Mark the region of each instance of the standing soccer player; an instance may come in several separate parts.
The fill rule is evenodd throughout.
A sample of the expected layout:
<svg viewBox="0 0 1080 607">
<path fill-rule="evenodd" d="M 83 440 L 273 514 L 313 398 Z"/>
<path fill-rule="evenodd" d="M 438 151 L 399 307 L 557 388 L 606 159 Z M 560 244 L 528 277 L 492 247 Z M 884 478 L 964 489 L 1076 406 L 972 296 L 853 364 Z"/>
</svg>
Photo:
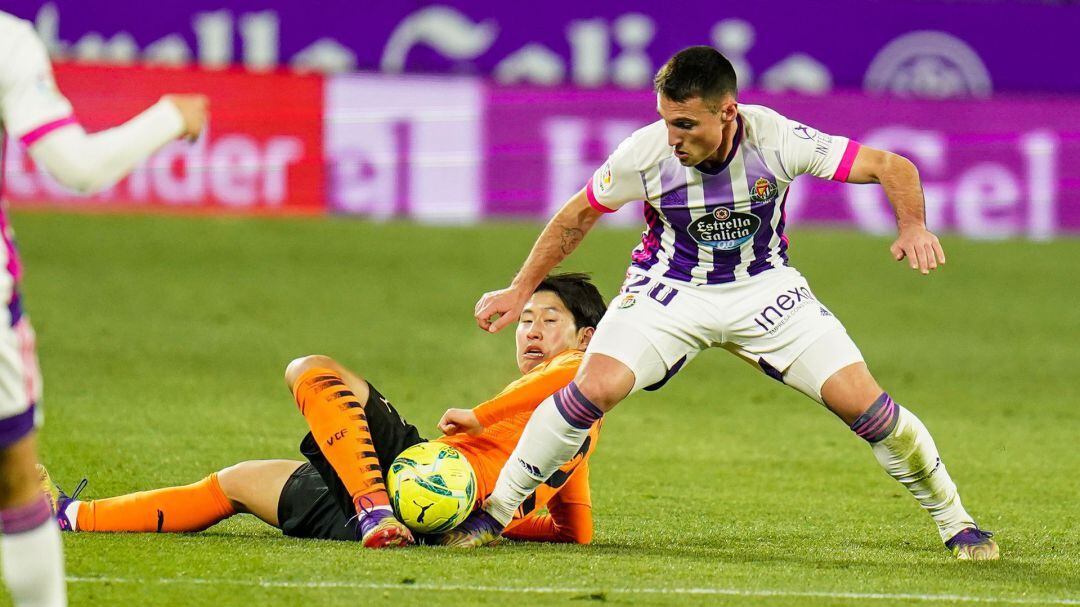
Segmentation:
<svg viewBox="0 0 1080 607">
<path fill-rule="evenodd" d="M 170 95 L 121 126 L 89 135 L 79 126 L 69 102 L 57 91 L 46 51 L 29 23 L 0 11 L 0 154 L 9 135 L 27 148 L 32 158 L 62 184 L 84 194 L 104 189 L 130 172 L 137 164 L 165 144 L 180 137 L 196 138 L 206 122 L 207 98 L 197 95 Z M 42 420 L 40 405 L 41 385 L 34 345 L 34 333 L 23 309 L 19 291 L 21 267 L 4 210 L 0 208 L 0 267 L 0 296 L 7 305 L 0 307 L 0 533 L 0 553 L 4 579 L 16 605 L 64 605 L 66 601 L 61 543 L 56 525 L 52 524 L 49 503 L 38 482 L 35 430 Z M 2 192 L 2 171 L 0 167 L 0 196 Z"/>
<path fill-rule="evenodd" d="M 646 228 L 632 260 L 621 295 L 612 300 L 573 382 L 539 405 L 483 510 L 461 526 L 474 546 L 494 538 L 521 502 L 579 447 L 588 427 L 627 396 L 641 389 L 657 389 L 705 348 L 720 345 L 776 379 L 825 405 L 867 443 L 886 472 L 906 487 L 935 521 L 943 543 L 958 559 L 996 560 L 999 547 L 965 510 L 925 425 L 879 386 L 840 321 L 816 299 L 802 275 L 788 264 L 784 201 L 792 180 L 803 174 L 850 183 L 880 183 L 895 210 L 900 235 L 890 248 L 894 257 L 926 275 L 946 259 L 936 236 L 925 228 L 923 198 L 917 168 L 905 158 L 814 130 L 764 107 L 738 104 L 735 72 L 727 59 L 710 47 L 691 47 L 676 54 L 659 71 L 655 80 L 660 120 L 636 132 L 618 147 L 583 190 L 570 199 L 545 228 L 510 287 L 483 295 L 474 313 L 480 327 L 494 333 L 513 321 L 538 280 L 575 249 L 599 217 L 633 201 L 644 201 Z M 481 424 L 467 412 L 451 411 L 446 415 L 461 428 L 475 428 Z"/>
</svg>

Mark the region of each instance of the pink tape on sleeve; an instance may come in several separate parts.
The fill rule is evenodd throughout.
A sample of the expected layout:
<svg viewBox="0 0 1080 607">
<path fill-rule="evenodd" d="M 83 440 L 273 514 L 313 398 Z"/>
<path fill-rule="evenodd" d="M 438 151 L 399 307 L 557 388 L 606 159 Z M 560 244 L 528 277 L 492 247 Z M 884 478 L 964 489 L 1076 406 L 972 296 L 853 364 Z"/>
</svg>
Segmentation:
<svg viewBox="0 0 1080 607">
<path fill-rule="evenodd" d="M 611 213 L 615 212 L 615 209 L 611 209 L 605 206 L 598 201 L 593 191 L 592 179 L 590 179 L 586 185 L 586 192 L 588 201 L 594 209 L 602 213 Z"/>
<path fill-rule="evenodd" d="M 849 140 L 846 147 L 840 162 L 832 178 L 834 181 L 846 182 L 848 178 L 858 152 L 861 146 L 859 142 L 853 140 Z"/>
<path fill-rule="evenodd" d="M 73 114 L 66 117 L 45 123 L 24 134 L 20 139 L 21 144 L 25 147 L 29 147 L 50 133 L 62 127 L 78 123 L 77 119 Z"/>
</svg>

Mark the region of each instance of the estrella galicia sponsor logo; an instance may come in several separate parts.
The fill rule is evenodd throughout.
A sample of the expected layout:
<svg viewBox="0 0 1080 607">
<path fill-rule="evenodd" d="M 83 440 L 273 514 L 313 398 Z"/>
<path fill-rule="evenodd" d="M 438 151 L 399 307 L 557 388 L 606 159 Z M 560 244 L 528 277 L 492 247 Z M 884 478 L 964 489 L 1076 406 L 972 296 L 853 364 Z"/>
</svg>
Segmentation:
<svg viewBox="0 0 1080 607">
<path fill-rule="evenodd" d="M 752 214 L 733 211 L 724 207 L 718 207 L 711 213 L 704 216 L 691 223 L 687 229 L 690 235 L 698 242 L 703 245 L 726 251 L 735 250 L 751 239 L 761 226 L 760 218 Z"/>
<path fill-rule="evenodd" d="M 776 200 L 778 193 L 778 187 L 772 182 L 763 177 L 757 179 L 750 193 L 750 200 L 756 203 L 771 202 Z"/>
<path fill-rule="evenodd" d="M 792 318 L 794 312 L 811 303 L 818 303 L 808 287 L 804 286 L 799 287 L 787 289 L 774 298 L 768 305 L 762 308 L 758 314 L 753 317 L 753 321 L 770 336 L 774 334 Z M 820 310 L 825 308 L 819 305 Z"/>
</svg>

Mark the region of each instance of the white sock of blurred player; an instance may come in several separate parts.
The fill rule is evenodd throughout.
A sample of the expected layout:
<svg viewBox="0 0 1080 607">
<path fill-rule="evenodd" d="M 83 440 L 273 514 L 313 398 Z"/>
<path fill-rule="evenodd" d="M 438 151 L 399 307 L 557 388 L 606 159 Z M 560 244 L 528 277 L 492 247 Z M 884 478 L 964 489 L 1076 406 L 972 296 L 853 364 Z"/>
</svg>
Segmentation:
<svg viewBox="0 0 1080 607">
<path fill-rule="evenodd" d="M 893 401 L 886 392 L 882 394 L 875 403 L 852 424 L 851 428 L 855 433 L 869 442 L 876 458 L 890 476 L 905 486 L 935 521 L 943 542 L 967 528 L 976 526 L 973 518 L 963 507 L 956 487 L 942 462 L 932 437 L 918 417 Z"/>
<path fill-rule="evenodd" d="M 63 553 L 59 530 L 55 522 L 47 499 L 42 495 L 30 504 L 10 508 L 0 511 L 0 555 L 4 580 L 16 606 L 52 607 L 66 605 Z"/>
</svg>

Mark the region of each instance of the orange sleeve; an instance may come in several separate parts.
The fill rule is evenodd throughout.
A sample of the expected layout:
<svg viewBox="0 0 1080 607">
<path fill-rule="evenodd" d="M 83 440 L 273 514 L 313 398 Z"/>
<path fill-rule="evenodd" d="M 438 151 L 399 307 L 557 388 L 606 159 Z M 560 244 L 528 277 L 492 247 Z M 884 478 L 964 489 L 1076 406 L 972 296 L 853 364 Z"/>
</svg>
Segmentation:
<svg viewBox="0 0 1080 607">
<path fill-rule="evenodd" d="M 587 544 L 591 543 L 593 532 L 592 512 L 590 499 L 587 464 L 582 464 L 561 489 L 553 495 L 548 504 L 549 514 L 542 515 L 534 514 L 511 522 L 502 535 L 512 540 L 527 541 Z"/>
<path fill-rule="evenodd" d="M 522 412 L 531 412 L 547 397 L 569 384 L 576 374 L 581 360 L 581 352 L 574 353 L 556 358 L 546 368 L 526 375 L 509 385 L 496 397 L 477 406 L 473 409 L 478 421 L 485 427 Z"/>
</svg>

